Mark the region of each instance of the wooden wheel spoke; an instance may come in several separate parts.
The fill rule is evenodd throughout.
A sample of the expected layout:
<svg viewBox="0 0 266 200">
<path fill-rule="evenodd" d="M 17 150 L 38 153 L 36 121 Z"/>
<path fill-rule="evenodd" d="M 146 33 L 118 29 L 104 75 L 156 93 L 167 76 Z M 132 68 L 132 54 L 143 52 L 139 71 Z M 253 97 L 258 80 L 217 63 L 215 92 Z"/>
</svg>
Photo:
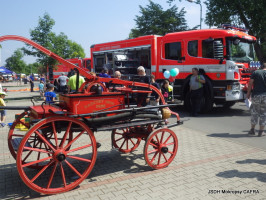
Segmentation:
<svg viewBox="0 0 266 200">
<path fill-rule="evenodd" d="M 67 157 L 78 160 L 86 162 L 91 163 L 91 160 L 79 157 L 75 156 L 67 156 Z"/>
<path fill-rule="evenodd" d="M 155 136 L 158 143 L 160 142 L 160 141 L 157 134 Z"/>
<path fill-rule="evenodd" d="M 162 154 L 165 160 L 166 163 L 168 160 L 166 156 L 164 155 L 166 154 Z"/>
<path fill-rule="evenodd" d="M 64 147 L 64 150 L 68 149 L 81 135 L 86 131 L 84 130 L 82 131 L 71 141 Z"/>
<path fill-rule="evenodd" d="M 163 143 L 163 139 L 165 131 L 163 131 L 162 134 L 161 138 L 160 143 Z"/>
<path fill-rule="evenodd" d="M 47 151 L 41 149 L 29 147 L 25 147 L 24 145 L 24 149 L 32 151 L 40 152 L 50 154 L 50 153 L 51 152 Z"/>
<path fill-rule="evenodd" d="M 161 160 L 161 154 L 163 153 L 159 152 L 159 156 L 157 165 L 159 165 Z"/>
<path fill-rule="evenodd" d="M 156 159 L 155 158 L 159 152 L 157 151 L 154 155 L 152 159 L 151 158 L 151 163 L 154 163 L 152 162 Z"/>
<path fill-rule="evenodd" d="M 67 153 L 69 153 L 77 151 L 82 149 L 87 148 L 92 146 L 92 144 L 88 144 L 90 145 L 85 145 L 71 150 L 67 151 Z"/>
<path fill-rule="evenodd" d="M 52 161 L 50 161 L 47 165 L 40 170 L 30 181 L 30 182 L 34 182 L 48 167 L 54 162 Z"/>
<path fill-rule="evenodd" d="M 31 162 L 24 164 L 21 166 L 24 167 L 31 166 L 32 165 L 43 162 L 43 161 L 53 158 L 51 156 L 49 157 L 43 158 L 43 159 Z"/>
<path fill-rule="evenodd" d="M 116 141 L 116 142 L 121 140 L 122 139 L 124 138 L 122 137 L 120 138 L 114 141 Z"/>
<path fill-rule="evenodd" d="M 52 182 L 57 166 L 57 163 L 55 163 L 55 164 L 52 171 L 50 176 L 49 179 L 48 183 L 46 187 L 46 189 L 50 188 L 50 186 Z"/>
<path fill-rule="evenodd" d="M 122 148 L 124 145 L 126 141 L 126 140 L 125 138 L 119 149 L 123 149 Z"/>
<path fill-rule="evenodd" d="M 147 153 L 147 154 L 151 154 L 155 152 L 157 153 L 158 151 L 158 149 L 153 149 L 155 150 L 152 150 L 148 152 Z"/>
<path fill-rule="evenodd" d="M 24 163 L 29 156 L 30 156 L 33 151 L 30 151 L 25 157 L 22 161 Z"/>
<path fill-rule="evenodd" d="M 173 136 L 169 135 L 167 139 L 162 143 L 165 144 L 166 144 L 168 140 Z"/>
<path fill-rule="evenodd" d="M 52 124 L 54 136 L 55 142 L 56 147 L 58 148 L 58 143 L 57 132 L 55 127 L 55 123 L 53 120 Z"/>
<path fill-rule="evenodd" d="M 174 144 L 176 143 L 172 142 L 164 145 L 167 145 L 165 146 L 176 145 Z"/>
<path fill-rule="evenodd" d="M 169 151 L 167 152 L 173 155 L 175 153 L 171 151 Z"/>
<path fill-rule="evenodd" d="M 44 138 L 40 132 L 36 130 L 35 132 L 43 141 L 45 143 L 54 151 L 55 151 L 55 149 L 50 142 L 45 139 L 47 138 Z"/>
<path fill-rule="evenodd" d="M 62 163 L 60 163 L 60 168 L 62 179 L 64 186 L 65 188 L 67 184 L 66 183 L 65 174 L 64 169 L 62 165 Z"/>
<path fill-rule="evenodd" d="M 71 120 L 68 125 L 67 129 L 65 133 L 62 141 L 61 142 L 60 147 L 62 148 L 69 134 L 72 123 Z"/>
<path fill-rule="evenodd" d="M 114 132 L 116 133 L 113 134 L 122 135 L 124 134 L 122 133 Z"/>
<path fill-rule="evenodd" d="M 82 177 L 82 176 L 73 165 L 66 160 L 65 159 L 66 164 L 80 177 Z"/>
<path fill-rule="evenodd" d="M 30 151 L 25 157 L 23 160 L 24 163 L 29 156 L 30 156 L 33 151 L 31 149 Z M 26 149 L 25 145 L 24 148 L 25 149 Z M 28 146 L 27 148 L 29 148 Z"/>
<path fill-rule="evenodd" d="M 136 145 L 132 139 L 130 137 L 130 140 L 134 147 Z"/>
<path fill-rule="evenodd" d="M 154 147 L 158 148 L 158 145 L 157 145 L 152 142 L 148 145 L 150 145 Z"/>
</svg>

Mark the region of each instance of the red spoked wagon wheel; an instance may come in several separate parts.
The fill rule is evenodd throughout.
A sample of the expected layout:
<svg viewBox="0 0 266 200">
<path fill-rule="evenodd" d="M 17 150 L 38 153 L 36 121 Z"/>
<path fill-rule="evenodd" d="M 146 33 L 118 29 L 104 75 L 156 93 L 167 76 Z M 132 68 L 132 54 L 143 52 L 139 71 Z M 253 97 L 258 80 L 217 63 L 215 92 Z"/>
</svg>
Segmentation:
<svg viewBox="0 0 266 200">
<path fill-rule="evenodd" d="M 128 127 L 130 128 L 114 129 L 112 132 L 111 139 L 112 137 L 112 142 L 113 146 L 119 150 L 120 152 L 127 153 L 131 152 L 136 149 L 139 145 L 141 141 L 141 139 L 140 137 L 136 137 L 136 133 L 134 128 L 132 127 Z"/>
<path fill-rule="evenodd" d="M 144 148 L 144 156 L 146 161 L 149 166 L 155 169 L 159 169 L 163 168 L 167 166 L 171 163 L 175 156 L 177 152 L 178 146 L 178 141 L 177 137 L 173 131 L 167 128 L 162 128 L 156 130 L 150 134 L 146 141 Z"/>
<path fill-rule="evenodd" d="M 16 159 L 17 152 L 18 146 L 23 137 L 24 137 L 26 133 L 25 131 L 21 131 L 15 127 L 17 127 L 20 125 L 24 125 L 25 127 L 29 129 L 30 127 L 30 125 L 22 121 L 23 118 L 28 117 L 29 112 L 28 114 L 27 110 L 19 115 L 17 119 L 15 119 L 12 125 L 9 130 L 8 137 L 8 145 L 10 152 L 14 159 Z"/>
<path fill-rule="evenodd" d="M 8 145 L 12 156 L 16 159 L 18 148 L 22 139 L 25 135 L 27 132 L 18 129 L 15 127 L 19 124 L 23 125 L 27 128 L 29 129 L 30 125 L 26 123 L 22 120 L 24 117 L 28 117 L 29 113 L 26 111 L 22 113 L 21 113 L 17 119 L 14 122 L 10 128 L 8 136 Z M 44 142 L 36 137 L 31 136 L 25 145 L 41 149 L 46 150 L 47 146 Z M 49 140 L 53 139 L 53 133 L 51 129 L 49 132 L 45 131 L 45 138 Z M 37 164 L 28 166 L 30 168 L 40 168 L 43 166 L 38 163 Z M 67 136 L 66 141 L 68 141 L 72 140 L 72 132 L 70 132 L 68 138 Z M 63 138 L 60 136 L 57 137 L 58 141 L 62 141 Z M 28 151 L 29 156 L 33 151 Z M 37 160 L 40 155 L 40 151 L 37 156 Z M 44 125 L 43 129 L 43 131 L 45 127 Z M 46 130 L 48 130 L 47 128 L 46 126 Z"/>
<path fill-rule="evenodd" d="M 37 192 L 47 194 L 52 194 L 64 192 L 72 189 L 79 185 L 90 173 L 95 163 L 97 155 L 96 140 L 91 130 L 82 122 L 77 119 L 66 117 L 50 117 L 39 122 L 32 127 L 21 141 L 17 154 L 17 166 L 20 176 L 26 185 Z M 45 148 L 32 147 L 27 144 L 32 137 L 36 137 L 38 141 L 42 141 Z M 37 164 L 43 166 L 34 170 L 28 167 Z M 45 133 L 52 133 L 52 137 L 47 138 Z M 67 142 L 67 139 L 71 133 L 73 138 Z M 30 155 L 29 152 L 33 152 Z"/>
</svg>

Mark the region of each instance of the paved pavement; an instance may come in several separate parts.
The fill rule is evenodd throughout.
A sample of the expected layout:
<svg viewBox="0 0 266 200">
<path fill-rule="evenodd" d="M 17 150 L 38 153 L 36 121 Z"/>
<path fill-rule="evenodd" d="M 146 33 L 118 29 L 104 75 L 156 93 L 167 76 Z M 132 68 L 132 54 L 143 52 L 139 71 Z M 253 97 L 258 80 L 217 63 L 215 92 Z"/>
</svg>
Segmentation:
<svg viewBox="0 0 266 200">
<path fill-rule="evenodd" d="M 133 153 L 123 154 L 111 148 L 110 132 L 99 132 L 95 134 L 96 140 L 103 145 L 98 149 L 97 161 L 91 174 L 81 183 L 79 187 L 71 191 L 65 193 L 54 195 L 41 195 L 30 189 L 23 183 L 17 171 L 16 162 L 10 154 L 7 144 L 7 134 L 9 129 L 6 127 L 0 129 L 0 199 L 65 199 L 76 200 L 74 199 L 113 200 L 125 199 L 140 200 L 145 199 L 149 200 L 158 199 L 172 200 L 181 199 L 234 199 L 244 199 L 259 200 L 266 199 L 266 151 L 262 149 L 256 148 L 222 138 L 209 137 L 203 132 L 190 129 L 183 126 L 172 128 L 178 137 L 179 143 L 178 154 L 172 163 L 166 168 L 159 170 L 151 170 L 145 162 L 143 154 L 144 141 Z M 10 100 L 7 105 L 30 105 L 30 100 Z M 12 122 L 15 113 L 20 113 L 17 111 L 8 111 L 7 122 Z M 14 96 L 19 97 L 24 94 L 17 92 L 13 94 L 9 92 L 10 96 Z"/>
</svg>

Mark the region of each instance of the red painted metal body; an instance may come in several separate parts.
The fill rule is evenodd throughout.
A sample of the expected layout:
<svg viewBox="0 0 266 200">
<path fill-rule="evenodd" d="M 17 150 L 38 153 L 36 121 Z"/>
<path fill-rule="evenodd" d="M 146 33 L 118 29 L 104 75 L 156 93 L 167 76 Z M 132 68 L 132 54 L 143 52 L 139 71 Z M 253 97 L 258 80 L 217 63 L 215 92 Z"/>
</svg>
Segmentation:
<svg viewBox="0 0 266 200">
<path fill-rule="evenodd" d="M 96 112 L 103 111 L 107 111 L 123 109 L 125 108 L 125 97 L 123 94 L 115 92 L 112 93 L 108 92 L 104 92 L 100 95 L 96 95 L 92 93 L 82 94 L 64 94 L 60 95 L 60 99 L 59 99 L 61 107 L 66 109 L 69 112 L 75 114 L 83 114 Z"/>
</svg>

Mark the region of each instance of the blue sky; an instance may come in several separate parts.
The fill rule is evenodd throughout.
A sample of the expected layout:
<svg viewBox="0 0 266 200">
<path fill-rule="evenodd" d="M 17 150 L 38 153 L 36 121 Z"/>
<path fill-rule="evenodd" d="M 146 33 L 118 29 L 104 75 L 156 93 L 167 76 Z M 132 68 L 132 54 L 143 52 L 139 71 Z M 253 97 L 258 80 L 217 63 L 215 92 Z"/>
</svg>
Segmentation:
<svg viewBox="0 0 266 200">
<path fill-rule="evenodd" d="M 148 0 L 101 0 L 97 1 L 91 0 L 47 0 L 43 1 L 39 0 L 0 0 L 0 36 L 7 35 L 17 35 L 30 38 L 30 29 L 34 29 L 38 24 L 39 17 L 43 17 L 44 13 L 46 12 L 56 21 L 52 31 L 58 34 L 62 32 L 67 35 L 69 39 L 76 42 L 81 45 L 84 49 L 87 57 L 90 57 L 90 46 L 94 44 L 106 42 L 127 39 L 131 29 L 135 27 L 135 16 L 140 14 L 139 4 L 144 7 L 149 4 Z M 186 15 L 186 19 L 189 27 L 191 28 L 199 24 L 200 14 L 200 6 L 194 3 L 190 3 L 184 0 L 181 2 L 177 0 L 175 2 L 179 10 L 184 7 L 187 12 Z M 16 49 L 24 46 L 24 43 L 15 41 L 6 41 L 1 43 L 2 46 L 0 62 L 0 66 L 4 65 L 7 58 L 11 56 Z M 154 0 L 152 1 L 159 4 L 165 9 L 169 8 L 169 5 L 165 2 L 168 0 Z M 29 63 L 35 62 L 33 57 L 25 57 L 22 59 Z M 205 17 L 206 9 L 205 5 L 202 2 L 203 10 L 203 18 Z M 202 28 L 207 28 L 203 21 Z"/>
</svg>

